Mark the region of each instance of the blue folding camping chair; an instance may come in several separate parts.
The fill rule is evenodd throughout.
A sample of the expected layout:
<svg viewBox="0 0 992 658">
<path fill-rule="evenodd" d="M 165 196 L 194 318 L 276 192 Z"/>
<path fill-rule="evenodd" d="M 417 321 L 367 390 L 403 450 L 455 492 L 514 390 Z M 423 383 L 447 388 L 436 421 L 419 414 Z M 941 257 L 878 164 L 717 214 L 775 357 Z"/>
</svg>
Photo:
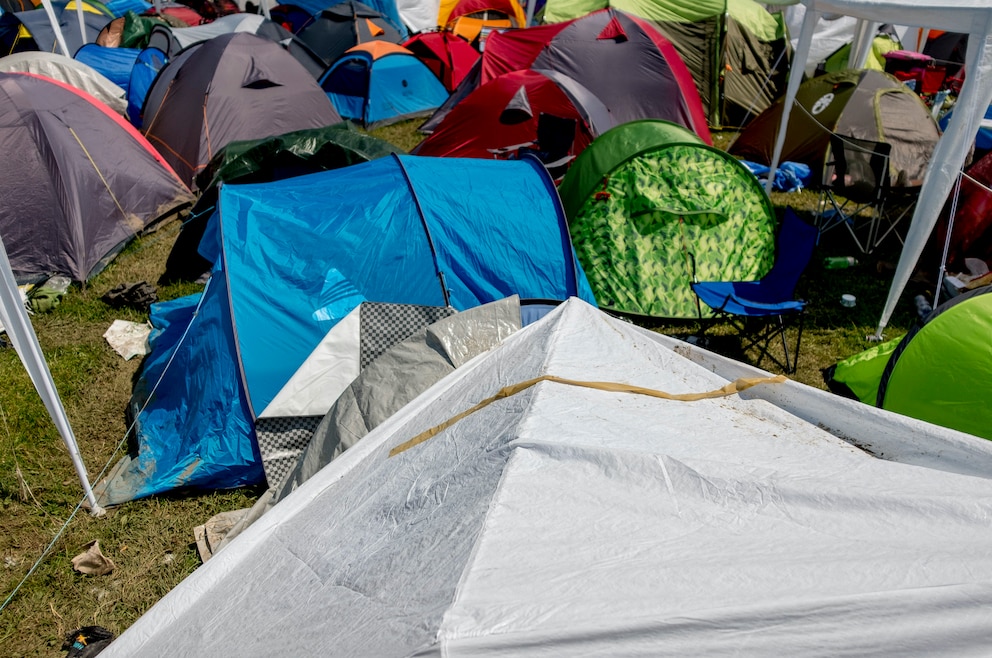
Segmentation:
<svg viewBox="0 0 992 658">
<path fill-rule="evenodd" d="M 759 362 L 766 356 L 789 373 L 794 373 L 797 366 L 806 301 L 793 298 L 797 283 L 810 261 L 818 236 L 817 228 L 803 221 L 791 208 L 787 208 L 777 240 L 776 258 L 772 268 L 762 279 L 755 281 L 742 281 L 696 282 L 691 285 L 698 299 L 714 310 L 717 314 L 730 320 L 741 335 L 744 350 L 754 347 L 759 350 Z M 787 317 L 796 317 L 798 321 L 798 332 L 794 351 L 791 360 L 785 333 Z M 769 352 L 770 341 L 781 335 L 784 357 L 784 364 Z"/>
</svg>

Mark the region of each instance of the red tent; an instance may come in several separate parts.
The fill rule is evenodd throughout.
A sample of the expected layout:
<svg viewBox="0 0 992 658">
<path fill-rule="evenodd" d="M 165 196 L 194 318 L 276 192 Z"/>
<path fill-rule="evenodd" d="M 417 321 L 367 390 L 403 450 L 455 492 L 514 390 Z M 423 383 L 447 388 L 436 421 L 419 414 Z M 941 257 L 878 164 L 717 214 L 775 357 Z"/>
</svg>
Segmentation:
<svg viewBox="0 0 992 658">
<path fill-rule="evenodd" d="M 480 53 L 466 41 L 448 31 L 437 31 L 435 32 L 421 32 L 412 37 L 402 45 L 412 52 L 436 75 L 448 91 L 453 91 L 469 72 L 480 57 Z"/>
<path fill-rule="evenodd" d="M 437 129 L 445 115 L 474 89 L 505 73 L 525 69 L 555 71 L 573 79 L 602 101 L 609 109 L 616 123 L 648 118 L 668 120 L 694 132 L 709 145 L 712 141 L 696 86 L 684 63 L 670 42 L 646 21 L 616 9 L 603 9 L 568 22 L 494 33 L 488 39 L 479 64 L 463 82 L 449 100 L 422 128 L 426 133 Z"/>
<path fill-rule="evenodd" d="M 598 99 L 567 76 L 549 71 L 520 70 L 504 74 L 482 85 L 457 105 L 433 133 L 413 150 L 418 155 L 499 159 L 516 157 L 526 150 L 546 153 L 542 160 L 557 160 L 578 154 L 599 134 L 614 125 L 609 112 Z"/>
<path fill-rule="evenodd" d="M 948 269 L 953 272 L 965 270 L 964 258 L 970 257 L 992 262 L 992 152 L 967 168 L 962 179 L 947 258 Z M 936 258 L 942 255 L 953 196 L 945 206 L 933 237 L 928 247 L 928 252 Z"/>
</svg>

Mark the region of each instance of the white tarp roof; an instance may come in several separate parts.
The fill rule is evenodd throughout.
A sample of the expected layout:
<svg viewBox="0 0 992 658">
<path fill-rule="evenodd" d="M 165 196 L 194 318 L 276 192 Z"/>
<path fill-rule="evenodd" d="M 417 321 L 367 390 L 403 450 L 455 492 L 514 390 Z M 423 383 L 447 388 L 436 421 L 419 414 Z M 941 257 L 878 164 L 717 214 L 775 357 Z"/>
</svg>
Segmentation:
<svg viewBox="0 0 992 658">
<path fill-rule="evenodd" d="M 970 34 L 965 64 L 967 75 L 955 105 L 955 117 L 933 152 L 887 300 L 880 319 L 877 333 L 881 335 L 916 265 L 974 140 L 981 120 L 992 101 L 992 3 L 987 0 L 803 0 L 806 10 L 794 57 L 793 72 L 802 72 L 807 61 L 818 18 L 825 14 L 841 14 L 872 23 L 887 23 Z M 783 107 L 783 116 L 772 164 L 771 180 L 779 161 L 788 119 L 802 75 L 790 75 Z"/>
<path fill-rule="evenodd" d="M 940 446 L 968 454 L 971 469 L 992 475 L 992 443 L 861 405 L 791 382 L 761 384 L 740 394 L 688 402 L 545 381 L 482 407 L 415 446 L 403 444 L 511 385 L 544 375 L 584 381 L 620 382 L 675 394 L 713 391 L 727 384 L 702 353 L 609 317 L 582 302 L 573 300 L 441 380 L 312 478 L 171 592 L 105 650 L 103 656 L 486 656 L 749 655 L 984 654 L 992 643 L 988 612 L 992 599 L 992 480 L 878 459 L 782 408 L 791 404 L 830 412 L 836 426 L 864 429 L 864 441 L 885 424 L 911 444 L 930 434 Z M 917 461 L 940 460 L 937 449 Z"/>
</svg>

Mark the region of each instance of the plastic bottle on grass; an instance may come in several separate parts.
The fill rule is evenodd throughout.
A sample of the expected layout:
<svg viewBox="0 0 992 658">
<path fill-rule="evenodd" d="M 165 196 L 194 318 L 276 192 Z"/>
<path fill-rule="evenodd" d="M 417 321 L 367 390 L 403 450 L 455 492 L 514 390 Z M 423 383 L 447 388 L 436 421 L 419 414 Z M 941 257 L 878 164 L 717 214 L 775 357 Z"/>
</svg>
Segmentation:
<svg viewBox="0 0 992 658">
<path fill-rule="evenodd" d="M 828 257 L 824 259 L 823 263 L 824 269 L 844 269 L 856 266 L 858 262 L 854 257 L 848 256 L 846 257 Z"/>
<path fill-rule="evenodd" d="M 929 316 L 933 309 L 931 304 L 927 298 L 921 294 L 915 297 L 914 300 L 919 317 L 924 320 Z"/>
</svg>

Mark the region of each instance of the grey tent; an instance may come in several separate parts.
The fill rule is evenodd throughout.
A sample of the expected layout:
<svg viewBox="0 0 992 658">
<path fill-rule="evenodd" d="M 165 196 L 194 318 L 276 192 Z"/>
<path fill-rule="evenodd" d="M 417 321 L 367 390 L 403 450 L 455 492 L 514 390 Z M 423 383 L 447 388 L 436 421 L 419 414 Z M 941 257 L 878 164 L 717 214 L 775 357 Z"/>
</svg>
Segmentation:
<svg viewBox="0 0 992 658">
<path fill-rule="evenodd" d="M 329 66 L 348 49 L 356 45 L 376 40 L 381 40 L 396 43 L 403 41 L 403 36 L 393 27 L 382 13 L 354 0 L 347 0 L 324 9 L 317 14 L 312 21 L 301 29 L 298 33 L 299 38 L 317 54 Z"/>
<path fill-rule="evenodd" d="M 168 57 L 173 57 L 192 45 L 210 40 L 220 35 L 243 32 L 255 34 L 281 44 L 309 71 L 314 79 L 320 78 L 327 66 L 313 51 L 280 24 L 257 14 L 236 13 L 223 16 L 209 23 L 187 27 L 172 27 L 163 23 L 155 24 L 149 33 L 147 46 L 161 49 Z"/>
<path fill-rule="evenodd" d="M 58 273 L 83 282 L 101 269 L 130 239 L 191 203 L 192 196 L 173 171 L 143 137 L 120 116 L 73 87 L 31 73 L 0 73 L 0 144 L 8 164 L 16 163 L 16 173 L 10 170 L 0 185 L 0 231 L 3 235 L 13 270 L 20 280 L 38 279 Z"/>
<path fill-rule="evenodd" d="M 193 184 L 196 174 L 227 144 L 236 140 L 257 139 L 303 129 L 321 127 L 342 121 L 328 98 L 305 68 L 277 43 L 250 33 L 229 33 L 190 47 L 171 60 L 161 72 L 150 90 L 145 103 L 143 129 L 150 142 L 158 148 L 184 181 Z"/>
</svg>

